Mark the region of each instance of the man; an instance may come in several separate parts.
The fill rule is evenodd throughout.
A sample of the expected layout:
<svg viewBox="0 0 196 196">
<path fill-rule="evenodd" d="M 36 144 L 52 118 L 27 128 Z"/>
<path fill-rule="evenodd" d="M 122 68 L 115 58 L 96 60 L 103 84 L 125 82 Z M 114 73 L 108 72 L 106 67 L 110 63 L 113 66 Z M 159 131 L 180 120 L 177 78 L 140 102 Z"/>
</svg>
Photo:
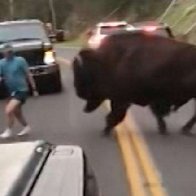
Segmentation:
<svg viewBox="0 0 196 196">
<path fill-rule="evenodd" d="M 33 90 L 33 93 L 36 97 L 38 94 L 36 88 L 36 86 L 33 78 L 28 68 L 28 65 L 25 59 L 22 57 L 15 56 L 13 50 L 12 46 L 10 44 L 6 44 L 4 47 L 3 51 L 4 57 L 0 62 L 0 81 L 4 83 L 7 89 L 9 96 L 9 98 L 5 108 L 6 123 L 6 127 L 5 131 L 1 134 L 0 133 L 0 138 L 6 139 L 7 138 L 11 137 L 13 134 L 12 129 L 14 124 L 15 118 L 16 118 L 23 127 L 22 131 L 18 133 L 18 136 L 22 136 L 29 133 L 31 129 L 24 116 L 22 112 L 22 106 L 25 102 L 27 98 L 29 89 L 28 86 L 28 80 Z"/>
</svg>

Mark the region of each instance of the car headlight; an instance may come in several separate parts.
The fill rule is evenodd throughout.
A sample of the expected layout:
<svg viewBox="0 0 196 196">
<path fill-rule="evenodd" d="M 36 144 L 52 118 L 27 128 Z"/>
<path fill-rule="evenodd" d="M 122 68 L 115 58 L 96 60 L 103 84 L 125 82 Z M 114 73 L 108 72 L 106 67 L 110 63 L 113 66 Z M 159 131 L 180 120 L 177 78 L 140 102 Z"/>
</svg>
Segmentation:
<svg viewBox="0 0 196 196">
<path fill-rule="evenodd" d="M 46 51 L 44 55 L 44 63 L 47 64 L 51 64 L 55 62 L 55 58 L 54 53 L 53 51 Z"/>
</svg>

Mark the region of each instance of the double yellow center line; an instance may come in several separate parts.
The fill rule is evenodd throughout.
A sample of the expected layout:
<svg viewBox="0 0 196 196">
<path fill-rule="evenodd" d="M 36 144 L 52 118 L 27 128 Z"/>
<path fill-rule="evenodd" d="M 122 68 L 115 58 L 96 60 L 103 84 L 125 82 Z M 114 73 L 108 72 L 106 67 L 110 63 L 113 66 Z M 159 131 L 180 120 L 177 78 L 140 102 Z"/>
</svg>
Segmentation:
<svg viewBox="0 0 196 196">
<path fill-rule="evenodd" d="M 148 148 L 143 137 L 139 131 L 131 117 L 127 115 L 122 123 L 116 127 L 116 134 L 118 143 L 122 153 L 122 156 L 125 168 L 128 181 L 129 189 L 130 196 L 168 196 L 167 192 L 163 186 L 160 174 L 159 174 L 151 156 Z M 109 108 L 109 104 L 107 101 L 106 104 L 107 108 Z"/>
</svg>

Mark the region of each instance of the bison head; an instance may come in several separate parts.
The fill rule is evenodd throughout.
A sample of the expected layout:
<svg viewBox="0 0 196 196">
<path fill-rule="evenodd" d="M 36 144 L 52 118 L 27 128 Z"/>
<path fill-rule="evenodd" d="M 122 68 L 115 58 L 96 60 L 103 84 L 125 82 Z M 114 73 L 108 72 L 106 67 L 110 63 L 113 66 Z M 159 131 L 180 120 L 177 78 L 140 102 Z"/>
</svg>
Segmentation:
<svg viewBox="0 0 196 196">
<path fill-rule="evenodd" d="M 86 107 L 84 108 L 85 112 L 91 112 L 97 108 L 103 101 L 105 99 L 104 92 L 104 88 L 101 87 L 104 85 L 102 69 L 101 63 L 95 50 L 89 49 L 82 49 L 74 59 L 73 64 L 74 80 L 74 84 L 76 91 L 77 95 L 81 98 L 87 101 Z"/>
</svg>

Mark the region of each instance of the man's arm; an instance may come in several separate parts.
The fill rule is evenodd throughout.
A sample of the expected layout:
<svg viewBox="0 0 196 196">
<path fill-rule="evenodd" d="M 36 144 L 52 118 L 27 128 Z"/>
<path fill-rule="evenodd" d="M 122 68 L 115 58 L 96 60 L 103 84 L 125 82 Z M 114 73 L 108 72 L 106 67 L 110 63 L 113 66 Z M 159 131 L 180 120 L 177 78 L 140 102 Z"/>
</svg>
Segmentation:
<svg viewBox="0 0 196 196">
<path fill-rule="evenodd" d="M 3 76 L 2 69 L 2 64 L 0 62 L 0 84 L 2 82 L 3 78 L 3 77 L 2 74 Z"/>
<path fill-rule="evenodd" d="M 37 89 L 36 84 L 32 75 L 29 69 L 29 67 L 27 62 L 24 58 L 23 67 L 26 74 L 27 79 L 32 89 L 34 97 L 35 96 L 39 95 L 38 94 L 38 93 Z"/>
<path fill-rule="evenodd" d="M 37 91 L 36 84 L 32 75 L 29 69 L 26 70 L 27 78 L 30 84 L 33 91 Z"/>
<path fill-rule="evenodd" d="M 38 96 L 39 94 L 37 90 L 36 84 L 34 79 L 29 69 L 26 69 L 27 79 L 29 82 L 31 86 L 33 94 L 33 96 Z"/>
</svg>

